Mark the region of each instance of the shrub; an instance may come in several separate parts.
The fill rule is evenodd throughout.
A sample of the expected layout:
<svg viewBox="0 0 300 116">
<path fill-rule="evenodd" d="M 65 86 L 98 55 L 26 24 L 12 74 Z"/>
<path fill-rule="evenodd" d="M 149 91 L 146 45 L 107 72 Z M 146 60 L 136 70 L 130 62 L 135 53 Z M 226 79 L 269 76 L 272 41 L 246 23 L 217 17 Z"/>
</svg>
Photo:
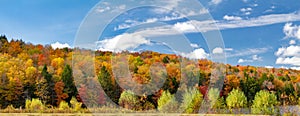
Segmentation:
<svg viewBox="0 0 300 116">
<path fill-rule="evenodd" d="M 131 91 L 126 91 L 122 92 L 122 93 L 119 100 L 119 105 L 125 108 L 133 110 L 140 110 L 141 108 L 140 109 L 141 103 L 140 105 L 139 98 Z"/>
<path fill-rule="evenodd" d="M 174 95 L 170 95 L 172 94 L 168 91 L 165 91 L 161 94 L 163 95 L 158 99 L 158 110 L 162 112 L 175 112 L 178 107 L 178 103 L 175 98 Z"/>
<path fill-rule="evenodd" d="M 232 111 L 232 108 L 237 108 L 239 109 L 245 107 L 247 104 L 247 99 L 243 92 L 237 89 L 233 89 L 228 95 L 228 97 L 226 99 L 226 103 L 229 109 Z"/>
<path fill-rule="evenodd" d="M 30 100 L 26 100 L 25 107 L 25 108 L 30 110 L 31 111 L 36 112 L 36 111 L 40 112 L 44 112 L 43 111 L 45 108 L 44 104 L 40 101 L 42 100 L 37 99 L 34 99 Z"/>
<path fill-rule="evenodd" d="M 260 91 L 256 94 L 251 107 L 252 108 L 251 111 L 253 114 L 274 114 L 275 112 L 275 106 L 277 103 L 277 99 L 275 95 L 270 93 L 270 92 L 263 90 Z"/>
<path fill-rule="evenodd" d="M 81 109 L 82 103 L 77 101 L 75 97 L 72 97 L 72 98 L 70 102 L 72 107 L 74 111 L 80 111 Z"/>
<path fill-rule="evenodd" d="M 31 101 L 32 100 L 27 99 L 25 102 L 25 109 L 30 109 Z"/>
<path fill-rule="evenodd" d="M 214 108 L 215 105 L 217 101 L 220 97 L 220 91 L 216 88 L 211 88 L 208 93 L 208 98 L 210 102 L 210 108 Z"/>
<path fill-rule="evenodd" d="M 8 105 L 4 110 L 4 112 L 9 113 L 14 113 L 16 111 L 13 105 Z"/>
<path fill-rule="evenodd" d="M 189 89 L 184 93 L 183 97 L 183 101 L 181 105 L 181 108 L 185 110 L 183 111 L 186 113 L 197 113 L 201 105 L 202 99 L 203 101 L 203 96 L 197 89 L 193 88 L 194 89 Z"/>
<path fill-rule="evenodd" d="M 59 110 L 63 111 L 64 110 L 68 110 L 69 108 L 69 106 L 67 102 L 63 101 L 61 101 L 59 105 Z"/>
<path fill-rule="evenodd" d="M 143 105 L 143 110 L 150 110 L 155 109 L 155 106 L 153 105 L 154 104 L 148 101 L 146 101 Z"/>
</svg>

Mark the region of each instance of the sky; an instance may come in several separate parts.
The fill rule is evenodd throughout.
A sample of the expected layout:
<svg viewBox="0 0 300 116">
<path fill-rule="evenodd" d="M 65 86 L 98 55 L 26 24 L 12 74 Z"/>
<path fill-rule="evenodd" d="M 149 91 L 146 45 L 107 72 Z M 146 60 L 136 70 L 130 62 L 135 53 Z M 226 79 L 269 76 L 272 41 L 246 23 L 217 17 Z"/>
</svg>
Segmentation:
<svg viewBox="0 0 300 116">
<path fill-rule="evenodd" d="M 215 54 L 222 53 L 226 53 L 226 59 L 228 64 L 237 65 L 251 65 L 255 66 L 268 67 L 300 69 L 300 0 L 197 0 L 203 7 L 195 7 L 196 11 L 187 11 L 197 5 L 191 4 L 185 0 L 179 0 L 161 1 L 164 8 L 150 6 L 140 7 L 133 9 L 128 9 L 131 4 L 117 0 L 12 0 L 0 0 L 1 5 L 0 10 L 0 34 L 5 35 L 10 39 L 20 39 L 35 44 L 51 45 L 54 47 L 73 47 L 77 32 L 88 18 L 88 16 L 97 15 L 98 19 L 88 24 L 95 24 L 109 22 L 100 35 L 97 41 L 91 44 L 96 44 L 98 50 L 113 51 L 119 51 L 123 50 L 136 51 L 152 50 L 164 53 L 175 53 L 192 59 L 209 58 Z M 119 15 L 108 21 L 109 15 L 103 15 L 118 11 Z M 211 41 L 216 44 L 224 44 L 224 48 L 212 47 Z M 221 36 L 209 36 L 209 32 L 218 32 Z M 89 32 L 85 35 L 89 39 Z M 215 39 L 220 37 L 222 41 Z M 122 0 L 125 1 L 135 1 L 133 0 Z"/>
</svg>

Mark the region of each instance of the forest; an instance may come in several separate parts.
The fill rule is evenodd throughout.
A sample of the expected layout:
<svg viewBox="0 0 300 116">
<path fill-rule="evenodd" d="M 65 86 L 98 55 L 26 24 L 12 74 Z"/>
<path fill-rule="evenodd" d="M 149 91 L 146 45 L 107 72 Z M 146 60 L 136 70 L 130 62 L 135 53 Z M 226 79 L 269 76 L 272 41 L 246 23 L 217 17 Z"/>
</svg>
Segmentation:
<svg viewBox="0 0 300 116">
<path fill-rule="evenodd" d="M 209 104 L 205 113 L 218 114 L 230 113 L 265 114 L 282 114 L 282 108 L 289 106 L 296 106 L 300 105 L 300 71 L 296 70 L 280 68 L 270 68 L 224 64 L 216 63 L 206 59 L 192 60 L 177 55 L 160 53 L 151 51 L 138 52 L 134 53 L 124 52 L 127 54 L 126 61 L 128 63 L 130 78 L 141 85 L 153 82 L 156 83 L 163 82 L 162 88 L 156 88 L 150 85 L 148 89 L 157 89 L 154 94 L 148 95 L 147 87 L 139 89 L 143 87 L 136 87 L 135 91 L 139 91 L 142 95 L 135 95 L 133 90 L 123 89 L 135 85 L 126 81 L 127 77 L 118 76 L 118 72 L 122 72 L 121 70 L 113 71 L 123 66 L 128 66 L 113 61 L 113 59 L 123 58 L 121 53 L 117 53 L 98 51 L 82 50 L 80 55 L 74 57 L 76 49 L 67 48 L 59 49 L 54 49 L 49 45 L 35 45 L 19 40 L 13 40 L 9 41 L 3 34 L 0 38 L 0 73 L 1 77 L 0 82 L 0 112 L 41 112 L 45 113 L 60 112 L 66 112 L 70 113 L 79 112 L 125 112 L 144 111 L 170 113 L 174 112 L 187 113 L 200 113 L 199 109 L 203 101 L 207 101 Z M 222 82 L 223 86 L 220 89 L 208 86 L 213 82 L 214 70 L 216 65 L 220 65 L 225 68 L 222 76 L 216 77 L 215 81 Z M 295 114 L 299 113 L 287 108 L 283 112 L 286 114 Z M 85 53 L 93 52 L 96 56 L 81 55 Z M 152 67 L 154 63 L 158 63 L 156 67 Z M 163 66 L 167 70 L 160 70 Z M 78 62 L 74 65 L 74 60 Z M 94 64 L 89 64 L 92 60 Z M 87 70 L 90 66 L 92 70 Z M 123 82 L 123 86 L 118 85 Z M 184 83 L 188 85 L 181 85 Z"/>
</svg>

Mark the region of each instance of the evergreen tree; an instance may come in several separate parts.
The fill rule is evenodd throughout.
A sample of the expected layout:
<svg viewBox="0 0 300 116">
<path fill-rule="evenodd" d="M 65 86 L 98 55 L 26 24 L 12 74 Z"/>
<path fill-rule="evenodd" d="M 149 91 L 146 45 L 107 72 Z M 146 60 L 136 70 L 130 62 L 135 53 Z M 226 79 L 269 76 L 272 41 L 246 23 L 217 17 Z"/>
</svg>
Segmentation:
<svg viewBox="0 0 300 116">
<path fill-rule="evenodd" d="M 117 103 L 119 102 L 119 98 L 121 94 L 121 89 L 116 82 L 115 80 L 114 82 L 111 75 L 105 66 L 103 66 L 100 71 L 99 75 L 98 76 L 98 80 L 106 94 L 113 102 Z"/>
<path fill-rule="evenodd" d="M 64 91 L 64 92 L 68 94 L 69 97 L 65 100 L 68 102 L 70 101 L 72 97 L 76 97 L 77 93 L 78 93 L 76 87 L 74 83 L 74 79 L 72 75 L 72 70 L 70 66 L 71 65 L 66 65 L 62 73 L 62 80 L 65 86 Z"/>
<path fill-rule="evenodd" d="M 41 75 L 42 73 L 43 79 L 44 77 L 46 81 L 48 86 L 46 88 L 44 91 L 48 91 L 48 95 L 46 95 L 50 97 L 49 101 L 46 101 L 47 104 L 50 104 L 54 106 L 56 103 L 55 98 L 56 100 L 56 94 L 54 89 L 55 85 L 55 83 L 52 78 L 52 75 L 48 73 L 50 72 L 47 71 L 47 67 L 45 64 L 43 68 Z"/>
</svg>

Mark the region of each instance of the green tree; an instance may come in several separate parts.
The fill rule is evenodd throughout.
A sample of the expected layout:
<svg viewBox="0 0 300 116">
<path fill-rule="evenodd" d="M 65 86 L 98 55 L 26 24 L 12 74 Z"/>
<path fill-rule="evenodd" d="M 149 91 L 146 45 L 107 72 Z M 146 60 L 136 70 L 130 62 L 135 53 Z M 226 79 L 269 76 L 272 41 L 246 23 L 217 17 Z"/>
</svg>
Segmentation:
<svg viewBox="0 0 300 116">
<path fill-rule="evenodd" d="M 143 109 L 141 107 L 142 105 L 139 100 L 138 96 L 137 96 L 131 91 L 126 91 L 122 92 L 122 93 L 119 100 L 119 105 L 123 107 L 124 108 L 134 110 L 139 110 Z"/>
<path fill-rule="evenodd" d="M 43 79 L 44 77 L 46 81 L 48 86 L 46 88 L 44 91 L 48 91 L 46 96 L 49 96 L 49 100 L 48 98 L 49 101 L 46 101 L 46 104 L 50 104 L 54 106 L 55 106 L 56 102 L 55 100 L 56 98 L 56 94 L 54 89 L 55 87 L 55 82 L 54 82 L 51 74 L 49 74 L 48 70 L 46 65 L 44 65 L 43 69 L 41 75 L 42 73 Z"/>
<path fill-rule="evenodd" d="M 243 92 L 237 89 L 233 89 L 229 94 L 227 98 L 226 99 L 226 103 L 229 109 L 232 111 L 233 108 L 237 108 L 239 109 L 245 107 L 246 107 L 247 103 L 247 99 Z"/>
<path fill-rule="evenodd" d="M 176 112 L 176 111 L 178 107 L 178 102 L 177 102 L 175 97 L 168 91 L 164 91 L 158 100 L 158 107 L 157 107 L 159 111 L 164 112 Z"/>
<path fill-rule="evenodd" d="M 225 105 L 224 101 L 225 102 L 223 97 L 220 97 L 220 91 L 216 88 L 211 88 L 208 93 L 208 97 L 210 104 L 211 107 L 210 108 L 216 109 L 220 109 L 224 107 Z"/>
<path fill-rule="evenodd" d="M 40 78 L 42 79 L 36 81 L 36 89 L 34 90 L 37 90 L 33 93 L 44 103 L 49 103 L 50 100 L 51 102 L 51 94 L 49 90 L 48 92 L 49 88 L 47 81 L 43 78 Z"/>
<path fill-rule="evenodd" d="M 62 80 L 65 86 L 64 91 L 64 92 L 68 94 L 69 97 L 66 100 L 66 102 L 70 102 L 71 98 L 76 96 L 78 92 L 77 91 L 76 87 L 74 83 L 74 79 L 72 75 L 72 70 L 70 66 L 71 65 L 66 65 L 62 73 Z"/>
<path fill-rule="evenodd" d="M 183 95 L 183 101 L 181 105 L 181 108 L 185 110 L 183 111 L 186 113 L 197 113 L 201 105 L 203 99 L 203 95 L 200 93 L 198 89 L 194 88 L 192 89 L 190 89 L 186 90 L 184 94 Z"/>
<path fill-rule="evenodd" d="M 254 98 L 255 94 L 259 91 L 260 91 L 260 86 L 258 81 L 253 77 L 248 77 L 248 74 L 247 76 L 246 74 L 245 79 L 239 80 L 241 81 L 240 84 L 242 90 L 246 96 L 247 98 L 247 100 L 251 102 Z"/>
<path fill-rule="evenodd" d="M 251 112 L 255 114 L 266 114 L 270 115 L 275 113 L 275 107 L 277 104 L 277 100 L 276 95 L 264 90 L 259 91 L 256 95 L 253 101 L 253 105 L 251 107 Z"/>
<path fill-rule="evenodd" d="M 106 94 L 113 102 L 118 103 L 121 93 L 121 89 L 116 82 L 112 77 L 111 75 L 105 66 L 103 66 L 100 70 L 100 72 L 98 76 L 98 80 Z"/>
</svg>

